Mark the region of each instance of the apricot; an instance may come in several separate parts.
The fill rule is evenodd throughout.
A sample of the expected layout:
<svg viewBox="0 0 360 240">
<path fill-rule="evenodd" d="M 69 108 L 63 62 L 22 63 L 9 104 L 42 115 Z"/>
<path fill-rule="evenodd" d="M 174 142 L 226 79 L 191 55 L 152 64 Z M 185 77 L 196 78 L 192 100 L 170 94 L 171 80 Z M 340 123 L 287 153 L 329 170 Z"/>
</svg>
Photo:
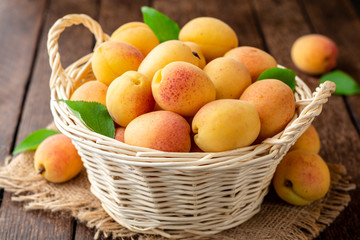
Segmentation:
<svg viewBox="0 0 360 240">
<path fill-rule="evenodd" d="M 70 98 L 70 100 L 75 101 L 80 101 L 97 102 L 106 105 L 106 95 L 108 87 L 107 85 L 99 81 L 94 80 L 96 81 L 90 81 L 86 82 L 77 88 L 72 94 Z"/>
<path fill-rule="evenodd" d="M 199 45 L 205 57 L 207 62 L 219 57 L 223 56 L 229 50 L 238 46 L 238 40 L 237 36 L 235 32 L 229 25 L 222 21 L 218 19 L 211 17 L 199 17 L 193 19 L 184 25 L 180 31 L 179 36 L 179 40 L 184 41 L 188 41 L 193 42 Z"/>
<path fill-rule="evenodd" d="M 140 51 L 133 46 L 127 43 L 123 42 L 112 41 L 108 41 L 101 44 L 94 52 L 92 59 L 92 69 L 96 79 L 108 85 L 115 79 L 123 74 L 124 72 L 132 70 L 137 70 L 139 66 L 143 59 L 143 56 Z"/>
<path fill-rule="evenodd" d="M 189 152 L 191 146 L 190 131 L 190 126 L 183 117 L 176 113 L 168 111 L 153 111 L 139 116 L 129 123 L 125 130 L 125 143 L 131 145 L 150 148 L 157 150 L 169 152 Z"/>
<path fill-rule="evenodd" d="M 81 158 L 78 153 L 76 148 L 72 143 L 71 139 L 63 134 L 56 134 L 47 138 L 43 141 L 39 145 L 35 152 L 34 159 L 34 166 L 37 172 L 43 176 L 47 180 L 51 182 L 58 183 L 65 182 L 73 178 L 79 174 L 82 169 L 83 165 Z"/>
<path fill-rule="evenodd" d="M 249 86 L 243 93 L 240 98 L 240 100 L 248 101 L 254 105 L 258 111 L 261 123 L 261 128 L 259 136 L 258 141 L 264 140 L 266 138 L 272 137 L 283 130 L 293 117 L 295 112 L 295 101 L 293 93 L 290 87 L 281 81 L 274 79 L 267 79 L 258 81 Z"/>
<path fill-rule="evenodd" d="M 285 201 L 294 205 L 305 205 L 321 198 L 325 196 L 329 189 L 330 185 L 330 174 L 328 166 L 322 158 L 317 154 L 313 152 L 300 149 L 288 152 L 278 165 L 273 178 L 273 186 L 278 196 Z"/>
<path fill-rule="evenodd" d="M 144 23 L 140 22 L 130 22 L 125 24 L 124 24 L 114 31 L 111 36 L 109 40 L 116 41 L 120 41 L 128 43 L 137 48 L 141 52 L 144 57 L 155 47 L 159 44 L 159 40 L 149 26 Z"/>
<path fill-rule="evenodd" d="M 152 81 L 152 92 L 156 102 L 162 109 L 175 112 L 185 117 L 194 116 L 197 111 L 204 105 L 209 102 L 215 100 L 216 92 L 214 85 L 204 71 L 190 63 L 179 61 L 173 62 L 167 65 L 161 70 L 157 71 Z"/>
<path fill-rule="evenodd" d="M 199 60 L 198 67 L 202 69 L 205 67 L 206 63 L 205 57 L 204 56 L 201 50 L 200 46 L 195 43 L 191 42 L 183 42 L 188 46 L 189 46 L 195 56 L 199 58 Z"/>
<path fill-rule="evenodd" d="M 251 145 L 256 139 L 260 131 L 260 119 L 255 106 L 248 102 L 234 99 L 219 99 L 211 102 L 203 106 L 195 115 L 192 122 L 192 130 L 194 134 L 194 140 L 197 146 L 202 150 L 206 152 L 216 152 L 230 150 Z"/>
<path fill-rule="evenodd" d="M 142 74 L 135 71 L 128 71 L 123 74 L 112 82 L 108 88 L 106 99 L 106 106 L 112 119 L 119 125 L 125 128 L 131 120 L 142 114 L 152 111 L 154 108 L 155 102 L 151 90 L 151 81 L 147 77 Z"/>
<path fill-rule="evenodd" d="M 153 79 L 155 72 L 161 69 L 171 62 L 178 61 L 183 61 L 188 62 L 196 66 L 199 66 L 199 58 L 194 55 L 190 47 L 184 43 L 178 40 L 169 40 L 171 41 L 166 41 L 162 43 L 157 46 L 147 55 L 139 66 L 138 71 L 146 76 L 150 79 Z"/>
<path fill-rule="evenodd" d="M 295 143 L 290 149 L 291 150 L 301 149 L 311 151 L 317 153 L 319 153 L 320 149 L 320 139 L 318 134 L 314 126 L 313 125 L 309 125 L 308 129 L 301 135 Z"/>
<path fill-rule="evenodd" d="M 252 82 L 255 82 L 258 78 L 262 72 L 271 68 L 277 67 L 277 63 L 275 59 L 271 55 L 264 51 L 260 49 L 254 47 L 246 46 L 242 46 L 230 50 L 230 51 L 226 52 L 224 56 L 233 58 L 239 61 L 245 65 L 249 71 L 252 79 Z"/>
<path fill-rule="evenodd" d="M 124 142 L 124 136 L 125 128 L 123 127 L 117 127 L 115 130 L 115 136 L 114 138 L 119 141 L 122 142 Z"/>
<path fill-rule="evenodd" d="M 232 58 L 222 57 L 213 60 L 207 64 L 203 70 L 209 77 L 214 84 L 216 89 L 216 99 L 222 99 L 227 98 L 234 99 L 238 99 L 245 89 L 250 86 L 252 82 L 250 74 L 247 68 L 240 62 Z"/>
<path fill-rule="evenodd" d="M 322 74 L 327 72 L 335 67 L 338 55 L 338 48 L 335 42 L 329 38 L 323 35 L 317 34 L 309 34 L 299 37 L 293 44 L 291 50 L 291 56 L 292 60 L 297 68 L 306 73 L 315 75 Z"/>
</svg>

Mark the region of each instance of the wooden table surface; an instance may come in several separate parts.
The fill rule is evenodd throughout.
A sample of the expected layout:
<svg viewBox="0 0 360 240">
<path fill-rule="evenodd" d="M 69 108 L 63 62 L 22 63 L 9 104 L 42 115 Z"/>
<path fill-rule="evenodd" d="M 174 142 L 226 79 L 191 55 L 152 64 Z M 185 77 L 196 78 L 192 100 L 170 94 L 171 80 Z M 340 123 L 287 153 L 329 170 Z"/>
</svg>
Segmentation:
<svg viewBox="0 0 360 240">
<path fill-rule="evenodd" d="M 210 0 L 184 0 L 180 1 L 170 0 L 79 0 L 75 1 L 71 0 L 0 0 L 0 164 L 19 142 L 30 133 L 45 126 L 52 121 L 49 105 L 50 94 L 48 83 L 50 75 L 46 45 L 48 30 L 57 19 L 69 13 L 85 13 L 99 21 L 105 32 L 109 34 L 123 23 L 142 20 L 140 7 L 145 5 L 154 7 L 169 16 L 181 26 L 191 19 L 198 16 L 210 16 L 219 18 L 228 23 L 238 33 L 239 45 L 248 45 L 264 49 L 273 55 L 280 64 L 292 69 L 314 90 L 318 83 L 318 78 L 307 75 L 296 69 L 290 58 L 290 49 L 292 44 L 299 36 L 310 33 L 319 33 L 329 36 L 338 44 L 340 53 L 337 68 L 349 73 L 360 83 L 360 3 L 356 0 L 230 0 L 226 1 Z M 347 97 L 333 96 L 325 106 L 322 113 L 314 122 L 321 138 L 322 148 L 320 154 L 326 161 L 345 165 L 357 186 L 356 190 L 350 192 L 352 200 L 349 205 L 331 225 L 320 235 L 317 239 L 360 239 L 360 111 L 360 95 Z M 67 215 L 42 211 L 23 211 L 22 204 L 11 201 L 11 194 L 0 189 L 0 239 L 92 239 L 95 232 Z M 65 31 L 59 42 L 62 62 L 66 66 L 92 50 L 94 40 L 91 34 L 83 27 L 74 27 Z"/>
</svg>

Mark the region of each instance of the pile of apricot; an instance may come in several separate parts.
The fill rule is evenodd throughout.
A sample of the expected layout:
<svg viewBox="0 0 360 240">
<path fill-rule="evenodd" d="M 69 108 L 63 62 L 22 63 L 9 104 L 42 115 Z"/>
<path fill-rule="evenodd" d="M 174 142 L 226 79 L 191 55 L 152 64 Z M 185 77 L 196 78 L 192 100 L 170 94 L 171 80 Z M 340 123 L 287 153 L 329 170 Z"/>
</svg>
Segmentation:
<svg viewBox="0 0 360 240">
<path fill-rule="evenodd" d="M 229 150 L 257 143 L 282 131 L 293 117 L 295 110 L 295 102 L 293 92 L 288 85 L 277 79 L 268 79 L 257 81 L 259 75 L 268 69 L 277 67 L 277 62 L 271 55 L 260 49 L 248 46 L 238 46 L 238 38 L 233 29 L 221 20 L 210 17 L 198 17 L 190 21 L 181 28 L 178 40 L 170 40 L 160 43 L 154 32 L 145 24 L 141 22 L 126 23 L 113 32 L 109 41 L 104 42 L 94 51 L 92 59 L 92 69 L 96 80 L 84 83 L 73 92 L 70 100 L 94 101 L 104 104 L 117 126 L 116 138 L 128 144 L 171 152 L 187 152 L 195 149 L 208 152 L 216 152 Z"/>
</svg>

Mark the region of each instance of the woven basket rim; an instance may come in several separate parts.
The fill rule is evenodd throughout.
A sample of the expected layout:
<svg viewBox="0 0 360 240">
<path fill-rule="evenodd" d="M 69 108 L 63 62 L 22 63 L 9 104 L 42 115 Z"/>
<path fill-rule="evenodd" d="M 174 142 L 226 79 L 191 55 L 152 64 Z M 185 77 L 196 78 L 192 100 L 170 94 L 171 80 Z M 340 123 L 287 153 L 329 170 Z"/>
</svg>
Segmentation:
<svg viewBox="0 0 360 240">
<path fill-rule="evenodd" d="M 126 149 L 132 152 L 136 152 L 135 156 L 131 156 L 131 161 L 124 161 L 135 166 L 137 161 L 139 162 L 141 166 L 160 166 L 164 167 L 169 165 L 174 166 L 178 165 L 180 166 L 184 165 L 184 159 L 180 163 L 174 162 L 174 158 L 188 158 L 194 165 L 194 161 L 203 161 L 207 158 L 217 158 L 227 156 L 233 157 L 246 152 L 252 152 L 255 156 L 257 152 L 263 152 L 265 147 L 267 149 L 273 146 L 273 141 L 279 142 L 285 129 L 291 126 L 292 122 L 297 118 L 300 113 L 297 113 L 293 119 L 284 130 L 272 137 L 265 140 L 261 143 L 226 151 L 218 152 L 166 152 L 143 147 L 133 146 L 94 132 L 84 125 L 76 122 L 68 126 L 72 128 L 79 128 L 76 130 L 81 130 L 83 136 L 72 134 L 67 131 L 63 131 L 64 134 L 71 135 L 72 140 L 78 138 L 78 141 L 82 141 L 86 140 L 93 141 L 99 145 L 106 145 L 110 147 Z M 52 100 L 57 100 L 53 89 L 51 94 L 52 98 L 51 105 L 52 110 L 57 105 L 65 104 L 62 102 Z M 310 92 L 310 90 L 304 82 L 296 75 L 296 87 L 306 88 L 306 90 Z M 168 162 L 151 162 L 152 158 L 160 156 L 168 158 Z M 62 86 L 58 86 L 54 89 L 62 88 Z M 56 124 L 59 128 L 59 123 L 55 121 Z M 56 113 L 54 118 L 59 117 Z M 102 150 L 108 152 L 112 150 Z M 88 140 L 94 138 L 97 140 Z M 297 109 L 300 107 L 298 104 Z M 284 145 L 281 142 L 280 145 Z M 197 159 L 190 159 L 195 158 Z"/>
</svg>

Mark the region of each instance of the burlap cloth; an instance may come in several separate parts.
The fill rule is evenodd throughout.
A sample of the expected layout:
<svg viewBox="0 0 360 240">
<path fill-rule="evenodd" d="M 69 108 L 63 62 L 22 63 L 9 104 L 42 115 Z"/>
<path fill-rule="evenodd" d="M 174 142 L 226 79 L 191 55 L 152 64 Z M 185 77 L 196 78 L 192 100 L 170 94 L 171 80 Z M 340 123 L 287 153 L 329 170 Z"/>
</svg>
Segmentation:
<svg viewBox="0 0 360 240">
<path fill-rule="evenodd" d="M 29 151 L 21 154 L 12 159 L 7 157 L 5 166 L 0 167 L 0 187 L 13 193 L 12 200 L 23 202 L 25 210 L 48 210 L 70 214 L 79 221 L 85 223 L 87 227 L 96 229 L 95 239 L 100 236 L 124 239 L 134 238 L 140 240 L 157 240 L 165 238 L 156 235 L 140 234 L 132 232 L 115 222 L 103 209 L 100 202 L 90 191 L 90 186 L 84 169 L 74 180 L 61 184 L 53 184 L 48 182 L 36 173 L 33 166 L 34 151 Z M 331 186 L 327 196 L 306 206 L 292 206 L 279 199 L 271 188 L 264 200 L 261 211 L 252 218 L 239 226 L 209 237 L 208 239 L 238 240 L 243 239 L 279 239 L 283 240 L 310 239 L 318 236 L 320 232 L 330 225 L 350 201 L 349 191 L 355 188 L 354 184 L 350 183 L 350 177 L 346 175 L 345 166 L 328 163 L 331 173 Z M 54 128 L 53 124 L 50 128 Z"/>
</svg>

